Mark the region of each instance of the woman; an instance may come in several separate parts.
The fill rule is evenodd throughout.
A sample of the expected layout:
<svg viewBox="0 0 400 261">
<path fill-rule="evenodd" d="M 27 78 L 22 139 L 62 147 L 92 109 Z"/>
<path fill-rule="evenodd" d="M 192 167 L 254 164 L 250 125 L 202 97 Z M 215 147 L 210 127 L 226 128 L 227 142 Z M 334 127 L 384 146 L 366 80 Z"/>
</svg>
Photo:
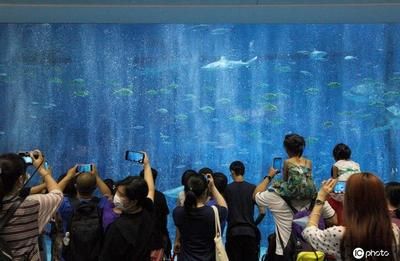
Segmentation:
<svg viewBox="0 0 400 261">
<path fill-rule="evenodd" d="M 10 250 L 14 261 L 25 260 L 35 261 L 40 260 L 40 256 L 38 242 L 38 238 L 45 226 L 57 209 L 63 197 L 63 195 L 57 184 L 51 175 L 51 169 L 47 169 L 43 167 L 44 159 L 40 151 L 34 151 L 35 155 L 31 151 L 30 155 L 33 165 L 38 171 L 44 182 L 49 193 L 45 194 L 38 194 L 29 196 L 24 200 L 20 198 L 19 194 L 27 178 L 26 173 L 27 165 L 22 157 L 16 154 L 6 154 L 0 155 L 0 220 L 4 217 L 9 209 L 11 209 L 22 201 L 7 224 L 5 226 L 1 233 L 1 237 L 5 240 Z"/>
<path fill-rule="evenodd" d="M 146 153 L 143 160 L 144 174 L 144 178 L 137 176 L 131 176 L 126 178 L 117 184 L 116 191 L 113 202 L 115 206 L 120 214 L 108 227 L 106 233 L 100 260 L 108 261 L 110 260 L 143 261 L 150 260 L 150 237 L 152 233 L 153 223 L 153 204 L 155 191 L 153 178 L 149 161 Z"/>
<path fill-rule="evenodd" d="M 336 179 L 331 179 L 323 185 L 318 194 L 315 206 L 310 216 L 308 224 L 306 228 L 303 232 L 303 236 L 315 249 L 334 256 L 339 260 L 353 260 L 353 250 L 355 255 L 361 254 L 354 249 L 360 248 L 366 252 L 370 250 L 385 256 L 370 256 L 368 260 L 399 260 L 400 252 L 399 253 L 400 232 L 396 225 L 392 224 L 386 202 L 384 186 L 378 177 L 370 173 L 353 174 L 347 181 L 344 198 L 344 206 L 343 210 L 344 218 L 344 226 L 336 226 L 323 230 L 318 229 L 317 225 L 321 214 L 321 209 L 329 194 L 333 189 L 336 183 Z"/>
<path fill-rule="evenodd" d="M 214 242 L 215 232 L 215 216 L 212 207 L 205 205 L 208 198 L 208 191 L 210 191 L 217 204 L 216 206 L 218 210 L 221 223 L 227 218 L 227 205 L 224 199 L 215 186 L 211 173 L 206 176 L 200 175 L 195 175 L 190 177 L 185 185 L 185 199 L 183 207 L 179 206 L 174 209 L 173 214 L 174 222 L 177 228 L 177 236 L 175 241 L 174 252 L 178 254 L 178 260 L 198 260 L 211 261 L 215 260 L 215 246 Z"/>
<path fill-rule="evenodd" d="M 390 182 L 385 185 L 385 187 L 386 197 L 390 215 L 392 219 L 392 222 L 395 223 L 400 229 L 400 183 L 398 182 Z"/>
</svg>

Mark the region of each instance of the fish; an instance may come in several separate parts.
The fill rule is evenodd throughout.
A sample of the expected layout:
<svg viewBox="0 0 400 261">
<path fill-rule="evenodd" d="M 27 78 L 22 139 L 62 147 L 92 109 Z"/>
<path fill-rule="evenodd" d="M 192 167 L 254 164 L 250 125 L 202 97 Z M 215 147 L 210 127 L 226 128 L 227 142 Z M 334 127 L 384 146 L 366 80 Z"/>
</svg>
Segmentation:
<svg viewBox="0 0 400 261">
<path fill-rule="evenodd" d="M 299 71 L 302 75 L 307 77 L 311 77 L 314 75 L 310 72 L 305 70 L 300 70 L 302 71 Z"/>
<path fill-rule="evenodd" d="M 310 59 L 317 61 L 326 61 L 327 59 L 327 53 L 328 52 L 315 50 L 310 53 L 309 54 Z"/>
<path fill-rule="evenodd" d="M 196 99 L 198 97 L 196 95 L 192 94 L 185 94 L 184 97 L 184 99 L 182 100 L 187 101 L 192 101 Z"/>
<path fill-rule="evenodd" d="M 157 90 L 153 89 L 149 89 L 151 90 L 147 90 L 145 93 L 148 95 L 154 96 L 158 94 Z"/>
<path fill-rule="evenodd" d="M 72 82 L 74 84 L 84 84 L 85 82 L 85 80 L 81 78 L 75 78 L 77 79 L 73 79 Z"/>
<path fill-rule="evenodd" d="M 323 127 L 326 129 L 330 128 L 334 126 L 334 122 L 332 121 L 326 121 L 323 123 Z"/>
<path fill-rule="evenodd" d="M 243 123 L 247 121 L 248 119 L 245 117 L 241 115 L 235 115 L 229 118 L 229 119 L 235 122 L 239 123 Z"/>
<path fill-rule="evenodd" d="M 144 129 L 144 126 L 142 125 L 137 125 L 132 128 L 135 130 L 140 130 Z"/>
<path fill-rule="evenodd" d="M 31 104 L 34 105 L 39 105 L 40 103 L 36 101 L 32 101 Z"/>
<path fill-rule="evenodd" d="M 281 65 L 279 64 L 275 66 L 275 71 L 281 73 L 288 73 L 292 71 L 291 67 L 288 65 Z"/>
<path fill-rule="evenodd" d="M 165 108 L 161 108 L 157 109 L 157 112 L 163 114 L 167 114 L 168 112 L 169 111 Z"/>
<path fill-rule="evenodd" d="M 205 113 L 211 113 L 216 110 L 214 109 L 216 108 L 214 108 L 210 106 L 202 106 L 204 107 L 200 107 L 199 110 Z"/>
<path fill-rule="evenodd" d="M 89 91 L 87 90 L 80 90 L 79 91 L 75 91 L 74 90 L 73 95 L 79 97 L 84 97 L 89 96 Z"/>
<path fill-rule="evenodd" d="M 128 88 L 121 88 L 113 91 L 113 95 L 122 96 L 129 96 L 133 95 L 133 93 L 132 89 Z"/>
<path fill-rule="evenodd" d="M 182 164 L 178 165 L 174 168 L 178 169 L 182 169 L 186 167 L 186 165 Z"/>
<path fill-rule="evenodd" d="M 187 115 L 183 113 L 180 113 L 176 115 L 175 118 L 176 119 L 180 121 L 184 121 L 188 119 L 188 116 Z"/>
<path fill-rule="evenodd" d="M 218 28 L 211 30 L 211 34 L 214 35 L 220 35 L 225 34 L 231 32 L 231 28 Z"/>
<path fill-rule="evenodd" d="M 330 82 L 327 84 L 329 88 L 337 88 L 341 87 L 341 84 L 338 82 L 332 81 L 334 82 Z"/>
<path fill-rule="evenodd" d="M 49 81 L 49 83 L 56 84 L 62 84 L 63 83 L 62 79 L 61 79 L 57 77 L 53 77 L 55 78 L 51 78 Z"/>
<path fill-rule="evenodd" d="M 400 108 L 398 104 L 397 104 L 390 106 L 385 109 L 390 112 L 395 116 L 398 117 L 400 117 Z"/>
<path fill-rule="evenodd" d="M 221 98 L 217 100 L 216 103 L 218 104 L 225 105 L 231 103 L 231 100 L 227 98 Z"/>
<path fill-rule="evenodd" d="M 274 112 L 278 111 L 278 107 L 276 105 L 269 103 L 267 103 L 264 105 L 264 109 L 265 111 Z"/>
<path fill-rule="evenodd" d="M 6 133 L 7 132 L 1 131 L 0 130 L 0 135 L 5 135 Z"/>
<path fill-rule="evenodd" d="M 7 73 L 0 73 L 0 77 L 7 77 Z"/>
<path fill-rule="evenodd" d="M 201 67 L 202 69 L 211 70 L 218 70 L 235 69 L 243 67 L 249 67 L 251 63 L 255 62 L 256 61 L 258 57 L 256 56 L 246 62 L 244 62 L 241 60 L 238 61 L 234 60 L 227 60 L 225 56 L 221 56 L 219 60 L 208 64 Z"/>
<path fill-rule="evenodd" d="M 319 93 L 321 91 L 317 88 L 310 87 L 312 88 L 306 88 L 308 89 L 304 90 L 304 93 L 310 95 L 315 95 Z"/>
<path fill-rule="evenodd" d="M 164 134 L 161 132 L 160 133 L 160 138 L 165 141 L 166 140 L 170 137 L 169 136 Z"/>
<path fill-rule="evenodd" d="M 345 55 L 344 60 L 349 61 L 354 60 L 358 60 L 358 58 L 354 56 L 348 55 L 349 56 L 346 56 Z"/>
</svg>

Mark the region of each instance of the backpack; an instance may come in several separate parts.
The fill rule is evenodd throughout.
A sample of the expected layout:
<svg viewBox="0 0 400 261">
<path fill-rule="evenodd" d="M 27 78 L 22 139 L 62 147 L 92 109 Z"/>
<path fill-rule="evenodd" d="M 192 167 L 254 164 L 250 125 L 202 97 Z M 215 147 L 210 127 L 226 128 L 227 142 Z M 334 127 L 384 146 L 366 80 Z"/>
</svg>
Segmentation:
<svg viewBox="0 0 400 261">
<path fill-rule="evenodd" d="M 72 214 L 67 226 L 67 230 L 69 233 L 69 242 L 67 246 L 64 245 L 63 256 L 66 261 L 94 261 L 98 260 L 101 250 L 103 237 L 102 216 L 102 209 L 98 207 L 100 199 L 95 197 L 88 201 L 81 201 L 77 199 L 70 199 L 72 208 L 73 209 Z"/>
<path fill-rule="evenodd" d="M 283 241 L 278 228 L 277 229 L 279 242 L 283 250 L 283 259 L 288 261 L 297 260 L 302 260 L 300 256 L 308 256 L 307 260 L 324 260 L 324 254 L 321 252 L 315 250 L 302 236 L 302 232 L 305 226 L 307 217 L 310 215 L 315 203 L 315 200 L 312 200 L 308 209 L 306 209 L 299 211 L 292 206 L 289 200 L 284 199 L 293 212 L 293 217 L 292 228 L 290 236 L 286 247 L 283 247 Z M 321 229 L 325 229 L 325 223 L 322 217 L 319 221 L 318 227 Z M 302 222 L 304 224 L 298 224 Z"/>
</svg>

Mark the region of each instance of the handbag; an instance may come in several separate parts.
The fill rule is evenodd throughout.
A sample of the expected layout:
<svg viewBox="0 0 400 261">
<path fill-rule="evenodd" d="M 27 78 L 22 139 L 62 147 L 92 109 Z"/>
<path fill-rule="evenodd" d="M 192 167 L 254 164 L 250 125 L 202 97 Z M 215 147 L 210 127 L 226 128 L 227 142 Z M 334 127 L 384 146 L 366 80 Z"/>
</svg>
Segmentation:
<svg viewBox="0 0 400 261">
<path fill-rule="evenodd" d="M 216 260 L 217 261 L 229 261 L 229 259 L 226 252 L 225 247 L 222 240 L 221 233 L 220 221 L 219 217 L 218 210 L 215 206 L 212 206 L 214 212 L 215 220 L 215 235 L 214 240 L 215 244 Z"/>
</svg>

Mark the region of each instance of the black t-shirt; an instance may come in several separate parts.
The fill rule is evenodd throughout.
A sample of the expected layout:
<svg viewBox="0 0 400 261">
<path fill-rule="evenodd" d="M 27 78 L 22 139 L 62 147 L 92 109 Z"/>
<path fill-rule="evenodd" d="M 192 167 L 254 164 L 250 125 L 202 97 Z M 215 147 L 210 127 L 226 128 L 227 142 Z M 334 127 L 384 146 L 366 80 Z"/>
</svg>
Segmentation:
<svg viewBox="0 0 400 261">
<path fill-rule="evenodd" d="M 115 260 L 122 261 L 143 261 L 150 260 L 150 242 L 154 224 L 153 208 L 153 203 L 149 198 L 142 211 L 134 214 L 130 214 L 122 213 L 120 217 L 109 226 L 106 232 L 101 255 L 99 261 L 105 261 Z"/>
<path fill-rule="evenodd" d="M 224 194 L 228 207 L 229 211 L 228 216 L 228 223 L 227 236 L 249 236 L 256 237 L 254 218 L 254 207 L 255 203 L 253 200 L 253 193 L 256 187 L 256 186 L 245 181 L 241 182 L 234 182 L 228 185 L 226 189 Z"/>
<path fill-rule="evenodd" d="M 169 213 L 169 210 L 166 199 L 163 193 L 160 192 L 156 190 L 155 192 L 154 203 L 154 212 L 153 210 L 154 218 L 154 227 L 151 241 L 150 246 L 151 246 L 151 250 L 156 250 L 164 247 L 163 235 L 164 236 L 169 237 L 168 235 L 167 222 L 167 217 Z"/>
<path fill-rule="evenodd" d="M 173 217 L 175 225 L 177 226 L 181 234 L 181 246 L 182 250 L 180 255 L 178 256 L 178 260 L 191 261 L 211 261 L 215 260 L 215 246 L 214 242 L 215 232 L 215 220 L 213 208 L 209 206 L 205 206 L 192 209 L 188 214 L 183 207 L 176 207 L 173 212 Z M 216 206 L 219 212 L 220 222 L 226 219 L 227 215 L 227 208 L 218 206 Z"/>
</svg>

